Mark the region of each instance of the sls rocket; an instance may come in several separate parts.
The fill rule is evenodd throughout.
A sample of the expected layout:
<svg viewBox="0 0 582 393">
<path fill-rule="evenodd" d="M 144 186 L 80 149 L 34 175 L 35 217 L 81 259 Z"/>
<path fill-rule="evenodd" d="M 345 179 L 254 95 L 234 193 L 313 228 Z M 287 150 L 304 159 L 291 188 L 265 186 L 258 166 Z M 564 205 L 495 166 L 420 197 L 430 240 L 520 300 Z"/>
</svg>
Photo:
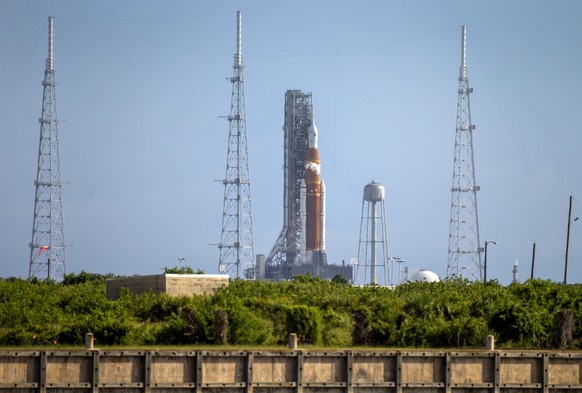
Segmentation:
<svg viewBox="0 0 582 393">
<path fill-rule="evenodd" d="M 318 129 L 313 118 L 308 134 L 308 148 L 305 166 L 305 178 L 302 183 L 301 204 L 303 229 L 302 234 L 304 247 L 301 252 L 304 256 L 303 261 L 309 264 L 325 264 L 325 185 L 321 177 L 321 172 L 320 161 L 318 151 Z"/>
</svg>

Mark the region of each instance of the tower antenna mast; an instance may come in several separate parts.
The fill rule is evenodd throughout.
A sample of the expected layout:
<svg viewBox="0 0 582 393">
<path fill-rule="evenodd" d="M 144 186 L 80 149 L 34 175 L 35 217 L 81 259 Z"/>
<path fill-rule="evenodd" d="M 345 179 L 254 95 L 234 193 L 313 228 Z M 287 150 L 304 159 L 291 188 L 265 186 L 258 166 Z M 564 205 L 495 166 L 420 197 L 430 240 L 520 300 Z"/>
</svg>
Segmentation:
<svg viewBox="0 0 582 393">
<path fill-rule="evenodd" d="M 236 52 L 234 56 L 233 76 L 229 79 L 232 84 L 231 109 L 230 114 L 227 118 L 229 125 L 228 147 L 226 169 L 226 174 L 222 182 L 224 186 L 224 195 L 221 240 L 218 246 L 220 253 L 218 269 L 220 273 L 234 272 L 237 278 L 255 278 L 254 259 L 254 248 L 252 226 L 251 201 L 251 190 L 248 160 L 248 153 L 245 110 L 242 47 L 242 18 L 241 11 L 237 11 L 237 31 Z"/>
<path fill-rule="evenodd" d="M 469 95 L 474 91 L 469 86 L 466 57 L 466 26 L 462 25 L 461 62 L 459 80 L 456 127 L 454 155 L 453 175 L 451 191 L 451 200 L 448 255 L 447 272 L 447 277 L 458 276 L 482 280 L 483 268 L 481 262 L 481 250 L 479 236 L 479 227 L 477 209 L 477 192 L 480 188 L 475 183 L 475 177 L 473 147 L 473 131 L 475 127 L 471 120 L 470 103 Z"/>
<path fill-rule="evenodd" d="M 42 114 L 39 120 L 40 126 L 40 138 L 39 142 L 37 176 L 34 183 L 36 188 L 32 234 L 29 271 L 29 279 L 45 274 L 47 279 L 55 278 L 55 274 L 66 275 L 64 228 L 62 205 L 61 183 L 56 104 L 54 59 L 53 54 L 53 17 L 49 17 L 48 42 L 49 46 L 44 79 L 42 83 L 43 87 Z"/>
</svg>

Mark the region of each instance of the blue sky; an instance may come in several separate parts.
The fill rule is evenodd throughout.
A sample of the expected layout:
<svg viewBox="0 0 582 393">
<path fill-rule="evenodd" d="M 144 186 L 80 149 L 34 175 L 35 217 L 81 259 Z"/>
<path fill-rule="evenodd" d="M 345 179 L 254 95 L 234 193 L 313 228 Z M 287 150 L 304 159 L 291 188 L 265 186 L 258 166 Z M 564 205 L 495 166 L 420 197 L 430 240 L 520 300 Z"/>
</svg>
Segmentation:
<svg viewBox="0 0 582 393">
<path fill-rule="evenodd" d="M 488 249 L 489 276 L 508 284 L 515 259 L 519 260 L 521 280 L 529 277 L 533 241 L 537 244 L 536 277 L 562 281 L 569 195 L 574 195 L 573 217 L 582 216 L 582 121 L 580 92 L 582 88 L 581 3 L 577 1 L 243 1 L 22 1 L 0 2 L 0 128 L 2 132 L 0 207 L 0 276 L 27 276 L 33 210 L 43 75 L 47 49 L 47 17 L 55 16 L 55 60 L 61 157 L 65 229 L 68 271 L 125 274 L 154 274 L 186 257 L 185 264 L 210 273 L 217 272 L 219 251 L 209 244 L 220 241 L 223 187 L 213 179 L 224 178 L 228 123 L 219 117 L 229 113 L 235 32 L 236 10 L 243 11 L 243 45 L 247 123 L 252 191 L 255 253 L 269 253 L 282 227 L 283 173 L 283 108 L 286 89 L 312 91 L 319 131 L 320 154 L 327 193 L 327 258 L 336 264 L 357 255 L 363 186 L 374 179 L 385 184 L 389 254 L 406 260 L 411 271 L 427 268 L 442 276 L 446 271 L 461 25 L 468 25 L 468 62 L 473 122 L 476 126 L 474 145 L 481 239 L 498 241 Z M 571 227 L 569 282 L 582 282 L 582 220 Z"/>
</svg>

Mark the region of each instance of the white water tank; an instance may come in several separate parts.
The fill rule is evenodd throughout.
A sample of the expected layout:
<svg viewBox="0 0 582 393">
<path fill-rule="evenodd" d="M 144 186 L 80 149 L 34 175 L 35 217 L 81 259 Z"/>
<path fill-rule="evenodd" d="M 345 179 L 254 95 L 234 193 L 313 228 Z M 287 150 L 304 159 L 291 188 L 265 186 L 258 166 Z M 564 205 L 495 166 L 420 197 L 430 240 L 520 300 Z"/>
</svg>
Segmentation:
<svg viewBox="0 0 582 393">
<path fill-rule="evenodd" d="M 385 191 L 384 186 L 380 183 L 374 180 L 365 186 L 364 191 L 364 200 L 370 202 L 379 202 L 384 200 L 385 196 Z"/>
</svg>

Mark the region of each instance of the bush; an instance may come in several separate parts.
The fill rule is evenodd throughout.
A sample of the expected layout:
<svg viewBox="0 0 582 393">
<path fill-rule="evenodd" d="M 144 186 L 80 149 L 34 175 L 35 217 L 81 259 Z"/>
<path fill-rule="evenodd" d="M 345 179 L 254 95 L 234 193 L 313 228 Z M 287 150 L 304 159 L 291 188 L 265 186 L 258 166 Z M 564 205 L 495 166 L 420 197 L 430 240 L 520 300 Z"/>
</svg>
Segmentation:
<svg viewBox="0 0 582 393">
<path fill-rule="evenodd" d="M 296 333 L 302 343 L 316 345 L 321 343 L 322 333 L 322 320 L 321 315 L 318 309 L 314 307 L 301 305 L 287 307 L 285 310 L 287 318 L 287 327 L 288 333 Z"/>
<path fill-rule="evenodd" d="M 359 346 L 363 346 L 368 344 L 368 337 L 370 330 L 370 325 L 371 313 L 369 309 L 361 307 L 363 308 L 358 309 L 353 312 L 353 328 L 352 341 L 353 345 Z"/>
<path fill-rule="evenodd" d="M 534 280 L 505 287 L 494 281 L 474 283 L 461 279 L 452 279 L 437 283 L 409 283 L 392 290 L 377 286 L 353 287 L 337 280 L 328 281 L 309 276 L 300 276 L 290 281 L 274 282 L 235 280 L 212 296 L 190 296 L 174 297 L 149 293 L 137 295 L 124 291 L 117 301 L 106 300 L 103 276 L 82 272 L 66 276 L 63 283 L 16 279 L 0 279 L 0 346 L 82 345 L 86 332 L 93 332 L 98 345 L 186 345 L 197 344 L 284 345 L 290 333 L 296 333 L 303 344 L 340 346 L 355 345 L 417 347 L 437 347 L 482 346 L 487 334 L 495 335 L 499 346 L 541 347 L 550 344 L 575 348 L 582 347 L 582 285 L 562 285 L 542 280 Z M 571 310 L 566 314 L 559 314 L 560 310 Z"/>
</svg>

